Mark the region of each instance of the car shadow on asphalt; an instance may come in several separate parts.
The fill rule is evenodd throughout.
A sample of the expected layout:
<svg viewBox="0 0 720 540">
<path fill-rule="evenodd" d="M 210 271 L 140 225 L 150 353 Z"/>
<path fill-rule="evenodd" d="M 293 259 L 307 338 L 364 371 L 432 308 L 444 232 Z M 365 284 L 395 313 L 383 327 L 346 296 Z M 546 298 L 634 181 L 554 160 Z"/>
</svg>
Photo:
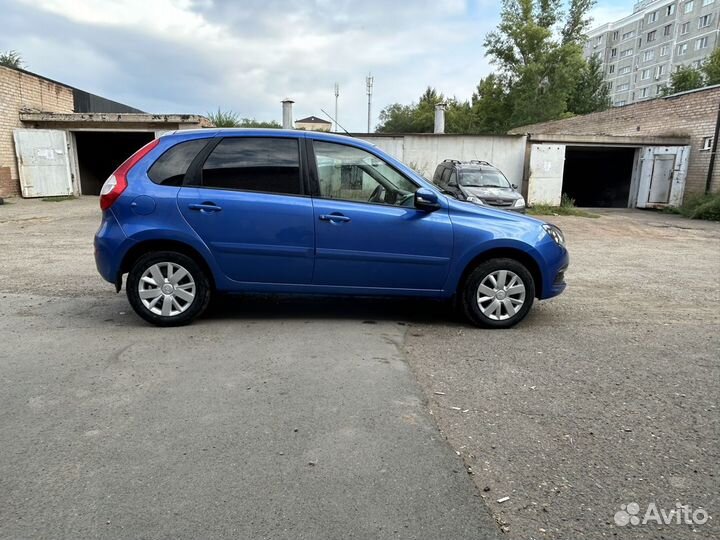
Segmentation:
<svg viewBox="0 0 720 540">
<path fill-rule="evenodd" d="M 214 298 L 202 319 L 209 320 L 289 319 L 297 320 L 306 319 L 311 320 L 334 319 L 357 320 L 370 324 L 381 321 L 459 325 L 466 324 L 450 302 L 423 299 L 309 296 L 251 295 L 224 295 Z"/>
</svg>

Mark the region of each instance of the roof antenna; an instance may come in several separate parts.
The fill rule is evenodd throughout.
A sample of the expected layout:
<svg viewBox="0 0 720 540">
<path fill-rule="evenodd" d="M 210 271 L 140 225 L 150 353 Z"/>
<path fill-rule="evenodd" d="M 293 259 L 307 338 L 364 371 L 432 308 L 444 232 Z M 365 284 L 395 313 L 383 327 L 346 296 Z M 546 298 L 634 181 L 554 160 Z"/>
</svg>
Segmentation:
<svg viewBox="0 0 720 540">
<path fill-rule="evenodd" d="M 339 124 L 335 118 L 334 118 L 323 109 L 321 107 L 321 112 L 325 114 L 328 118 L 336 124 L 336 126 L 340 127 L 347 135 L 352 137 L 352 136 L 343 126 Z"/>
</svg>

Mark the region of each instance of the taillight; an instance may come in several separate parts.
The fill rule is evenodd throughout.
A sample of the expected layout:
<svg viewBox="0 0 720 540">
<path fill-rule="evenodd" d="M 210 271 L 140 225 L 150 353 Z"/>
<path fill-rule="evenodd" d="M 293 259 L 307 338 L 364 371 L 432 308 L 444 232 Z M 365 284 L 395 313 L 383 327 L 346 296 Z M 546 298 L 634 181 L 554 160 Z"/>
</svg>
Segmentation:
<svg viewBox="0 0 720 540">
<path fill-rule="evenodd" d="M 159 139 L 154 139 L 136 152 L 123 162 L 105 182 L 102 187 L 100 194 L 100 204 L 101 210 L 106 210 L 114 203 L 127 187 L 127 176 L 129 172 L 136 164 L 159 144 Z"/>
</svg>

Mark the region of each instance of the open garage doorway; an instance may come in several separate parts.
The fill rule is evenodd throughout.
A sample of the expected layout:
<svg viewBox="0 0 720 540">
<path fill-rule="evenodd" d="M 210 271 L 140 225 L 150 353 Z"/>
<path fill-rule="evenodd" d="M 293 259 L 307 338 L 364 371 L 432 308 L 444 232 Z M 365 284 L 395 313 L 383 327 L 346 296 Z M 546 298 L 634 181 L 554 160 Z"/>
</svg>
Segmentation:
<svg viewBox="0 0 720 540">
<path fill-rule="evenodd" d="M 594 207 L 625 208 L 629 206 L 631 183 L 636 152 L 636 148 L 566 146 L 565 160 L 562 189 L 562 193 L 574 199 L 577 206 L 584 207 Z"/>
<path fill-rule="evenodd" d="M 118 166 L 137 150 L 154 138 L 154 132 L 132 132 L 74 131 L 74 135 L 80 186 L 83 195 L 99 195 L 102 185 Z"/>
</svg>

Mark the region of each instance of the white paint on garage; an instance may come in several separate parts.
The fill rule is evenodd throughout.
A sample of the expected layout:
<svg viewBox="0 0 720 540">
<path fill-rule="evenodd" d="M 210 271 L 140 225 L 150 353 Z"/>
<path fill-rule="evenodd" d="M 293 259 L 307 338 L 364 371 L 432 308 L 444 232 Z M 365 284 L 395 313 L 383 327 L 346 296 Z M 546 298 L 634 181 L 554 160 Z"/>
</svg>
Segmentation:
<svg viewBox="0 0 720 540">
<path fill-rule="evenodd" d="M 428 134 L 409 134 L 392 136 L 374 135 L 362 135 L 365 139 L 401 161 L 413 167 L 427 178 L 431 179 L 438 164 L 447 159 L 455 159 L 463 161 L 482 160 L 489 162 L 500 169 L 514 185 L 522 185 L 526 144 L 526 136 L 453 135 L 449 134 L 436 135 Z"/>
<path fill-rule="evenodd" d="M 689 146 L 668 146 L 666 147 L 645 147 L 640 150 L 640 157 L 636 173 L 638 177 L 637 208 L 648 208 L 669 206 L 681 206 L 688 166 Z"/>
<path fill-rule="evenodd" d="M 67 133 L 62 130 L 30 129 L 15 129 L 13 133 L 18 164 L 22 195 L 24 197 L 41 197 L 69 195 L 73 193 L 67 137 Z"/>
<path fill-rule="evenodd" d="M 528 204 L 547 204 L 555 206 L 559 205 L 561 201 L 566 145 L 560 144 L 534 144 L 531 146 L 527 198 Z"/>
</svg>

